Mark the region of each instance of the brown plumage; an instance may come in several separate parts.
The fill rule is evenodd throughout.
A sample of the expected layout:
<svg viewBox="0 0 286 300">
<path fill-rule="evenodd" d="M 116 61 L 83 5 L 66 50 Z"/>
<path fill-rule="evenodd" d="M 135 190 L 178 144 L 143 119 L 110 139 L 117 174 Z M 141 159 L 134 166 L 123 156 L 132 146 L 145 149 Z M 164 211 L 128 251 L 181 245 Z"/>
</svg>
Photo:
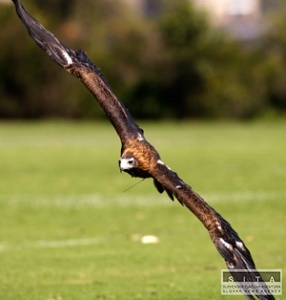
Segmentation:
<svg viewBox="0 0 286 300">
<path fill-rule="evenodd" d="M 112 92 L 106 80 L 102 75 L 100 71 L 90 60 L 82 50 L 73 51 L 63 44 L 48 31 L 36 20 L 28 14 L 18 0 L 12 0 L 15 5 L 17 13 L 33 40 L 60 66 L 81 80 L 102 107 L 117 133 L 122 143 L 121 156 L 119 160 L 120 169 L 135 177 L 148 178 L 153 178 L 155 186 L 160 193 L 165 190 L 172 200 L 174 195 L 181 204 L 185 206 L 193 212 L 203 224 L 209 232 L 210 236 L 218 251 L 224 259 L 230 271 L 238 269 L 243 269 L 248 270 L 248 281 L 255 281 L 255 277 L 258 273 L 251 255 L 249 251 L 236 232 L 226 220 L 211 207 L 188 185 L 174 172 L 162 162 L 158 153 L 154 147 L 145 139 L 143 131 L 135 122 L 124 105 Z M 261 294 L 255 295 L 260 299 L 274 299 L 273 295 Z M 253 295 L 246 295 L 247 298 L 254 299 Z"/>
</svg>

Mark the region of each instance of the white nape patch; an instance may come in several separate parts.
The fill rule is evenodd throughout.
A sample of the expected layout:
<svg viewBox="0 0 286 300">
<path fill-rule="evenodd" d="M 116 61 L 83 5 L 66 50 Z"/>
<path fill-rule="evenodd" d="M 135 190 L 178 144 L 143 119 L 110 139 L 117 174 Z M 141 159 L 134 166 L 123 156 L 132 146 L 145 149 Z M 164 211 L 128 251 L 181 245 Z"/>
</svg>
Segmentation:
<svg viewBox="0 0 286 300">
<path fill-rule="evenodd" d="M 220 239 L 221 242 L 227 249 L 232 250 L 233 249 L 232 245 L 226 242 L 221 238 Z"/>
<path fill-rule="evenodd" d="M 238 247 L 243 250 L 245 250 L 245 248 L 242 242 L 240 242 L 236 241 L 236 243 L 237 247 Z"/>
<path fill-rule="evenodd" d="M 73 64 L 72 58 L 69 56 L 67 52 L 63 51 L 62 52 L 63 55 L 67 61 L 67 65 L 69 65 Z"/>
<path fill-rule="evenodd" d="M 144 139 L 144 138 L 139 132 L 138 134 L 138 138 L 137 136 L 138 141 L 143 141 Z"/>
<path fill-rule="evenodd" d="M 182 186 L 181 185 L 177 185 L 176 188 L 178 189 L 182 189 Z"/>
</svg>

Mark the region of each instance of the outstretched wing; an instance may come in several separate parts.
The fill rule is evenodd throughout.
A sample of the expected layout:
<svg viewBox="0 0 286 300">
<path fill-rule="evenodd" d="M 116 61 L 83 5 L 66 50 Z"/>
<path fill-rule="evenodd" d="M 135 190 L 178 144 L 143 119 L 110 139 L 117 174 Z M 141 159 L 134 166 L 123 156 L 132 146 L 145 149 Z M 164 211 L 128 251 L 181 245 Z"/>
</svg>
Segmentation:
<svg viewBox="0 0 286 300">
<path fill-rule="evenodd" d="M 11 0 L 14 2 L 18 16 L 26 28 L 33 40 L 60 66 L 81 80 L 95 97 L 104 110 L 114 127 L 121 140 L 122 144 L 131 138 L 136 138 L 139 136 L 143 136 L 143 132 L 135 122 L 122 102 L 113 93 L 106 80 L 101 73 L 99 68 L 93 64 L 93 63 L 81 49 L 74 51 L 72 50 L 57 39 L 52 33 L 47 30 L 34 18 L 28 13 L 22 5 L 19 0 Z"/>
<path fill-rule="evenodd" d="M 256 267 L 250 252 L 245 245 L 236 232 L 229 223 L 195 192 L 174 172 L 161 162 L 154 169 L 152 175 L 156 181 L 157 181 L 176 197 L 179 202 L 193 212 L 204 225 L 209 232 L 210 236 L 218 251 L 225 261 L 236 282 L 238 282 L 239 277 L 235 271 L 238 270 L 244 270 L 246 275 L 246 280 L 250 282 L 256 282 L 257 276 L 261 277 Z M 264 290 L 255 295 L 262 300 L 269 300 L 274 299 L 273 295 L 266 293 L 266 290 Z M 250 299 L 254 299 L 253 295 L 247 294 L 244 295 Z M 263 292 L 266 294 L 261 294 Z"/>
<path fill-rule="evenodd" d="M 224 219 L 182 180 L 161 161 L 157 152 L 146 140 L 143 136 L 143 132 L 135 122 L 122 102 L 114 95 L 100 71 L 91 61 L 82 50 L 73 51 L 57 39 L 53 34 L 48 31 L 35 19 L 29 15 L 18 0 L 13 0 L 19 17 L 34 40 L 56 63 L 81 80 L 96 98 L 110 120 L 121 140 L 123 145 L 133 140 L 135 146 L 140 144 L 139 148 L 145 147 L 151 151 L 146 155 L 151 157 L 149 161 L 157 162 L 156 166 L 149 169 L 147 168 L 143 170 L 154 178 L 155 185 L 159 192 L 166 190 L 171 198 L 176 197 L 180 203 L 192 211 L 200 220 L 208 230 L 211 238 L 220 254 L 225 260 L 230 271 L 238 269 L 243 269 L 248 270 L 248 281 L 254 282 L 257 273 L 254 262 L 249 251 L 228 222 Z M 260 299 L 274 299 L 273 295 L 256 295 Z M 250 295 L 245 295 L 250 299 L 255 299 Z M 235 272 L 233 275 L 236 280 Z"/>
</svg>

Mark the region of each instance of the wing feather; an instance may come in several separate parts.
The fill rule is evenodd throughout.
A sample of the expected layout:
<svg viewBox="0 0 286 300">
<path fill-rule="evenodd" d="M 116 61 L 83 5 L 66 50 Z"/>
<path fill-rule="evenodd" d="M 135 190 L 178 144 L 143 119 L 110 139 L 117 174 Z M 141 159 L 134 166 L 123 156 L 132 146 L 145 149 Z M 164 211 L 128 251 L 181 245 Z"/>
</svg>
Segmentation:
<svg viewBox="0 0 286 300">
<path fill-rule="evenodd" d="M 103 75 L 98 67 L 94 65 L 92 61 L 88 57 L 85 52 L 80 49 L 76 51 L 72 50 L 61 42 L 38 21 L 29 14 L 22 5 L 19 0 L 12 0 L 14 4 L 18 15 L 30 35 L 35 42 L 39 46 L 60 66 L 81 80 L 95 97 L 112 123 L 122 143 L 126 142 L 129 138 L 137 138 L 139 135 L 143 137 L 143 131 L 135 122 L 121 100 L 115 96 Z"/>
<path fill-rule="evenodd" d="M 237 282 L 237 273 L 231 271 L 235 270 L 247 270 L 247 280 L 250 282 L 256 282 L 256 276 L 261 276 L 257 270 L 253 259 L 250 252 L 236 232 L 229 223 L 195 192 L 193 191 L 191 187 L 184 182 L 178 175 L 163 164 L 158 164 L 152 175 L 155 180 L 159 182 L 164 188 L 174 195 L 181 204 L 193 212 L 203 224 L 209 232 L 211 238 L 218 251 L 225 261 L 227 266 Z M 266 295 L 256 294 L 257 298 L 264 300 L 272 300 L 275 298 L 271 295 Z M 254 299 L 253 295 L 244 295 L 249 299 Z"/>
<path fill-rule="evenodd" d="M 12 0 L 15 5 L 17 13 L 30 35 L 39 46 L 59 65 L 81 80 L 96 98 L 110 120 L 118 134 L 123 144 L 131 138 L 147 142 L 143 137 L 143 132 L 135 122 L 124 105 L 112 92 L 106 80 L 103 76 L 100 71 L 92 62 L 82 50 L 73 51 L 57 39 L 53 34 L 48 31 L 34 18 L 27 12 L 18 0 Z M 253 281 L 258 273 L 251 255 L 243 242 L 230 224 L 211 207 L 181 179 L 163 163 L 159 163 L 156 168 L 149 170 L 150 175 L 154 178 L 154 183 L 158 191 L 161 193 L 165 190 L 171 199 L 175 196 L 179 202 L 193 212 L 209 231 L 212 240 L 221 256 L 223 257 L 230 271 L 237 269 L 243 269 L 248 270 L 248 280 Z M 273 295 L 256 295 L 260 299 L 274 299 Z M 253 295 L 245 295 L 250 299 L 254 299 Z M 153 152 L 158 155 L 156 151 Z"/>
</svg>

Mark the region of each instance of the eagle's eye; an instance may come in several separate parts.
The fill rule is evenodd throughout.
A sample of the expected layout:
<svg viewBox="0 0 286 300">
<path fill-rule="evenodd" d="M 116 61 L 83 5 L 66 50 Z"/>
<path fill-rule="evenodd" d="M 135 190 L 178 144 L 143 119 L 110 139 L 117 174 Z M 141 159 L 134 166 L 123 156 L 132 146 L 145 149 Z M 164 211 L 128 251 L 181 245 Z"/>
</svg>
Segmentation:
<svg viewBox="0 0 286 300">
<path fill-rule="evenodd" d="M 128 164 L 133 165 L 134 161 L 133 157 L 132 159 L 130 159 L 128 160 Z"/>
</svg>

